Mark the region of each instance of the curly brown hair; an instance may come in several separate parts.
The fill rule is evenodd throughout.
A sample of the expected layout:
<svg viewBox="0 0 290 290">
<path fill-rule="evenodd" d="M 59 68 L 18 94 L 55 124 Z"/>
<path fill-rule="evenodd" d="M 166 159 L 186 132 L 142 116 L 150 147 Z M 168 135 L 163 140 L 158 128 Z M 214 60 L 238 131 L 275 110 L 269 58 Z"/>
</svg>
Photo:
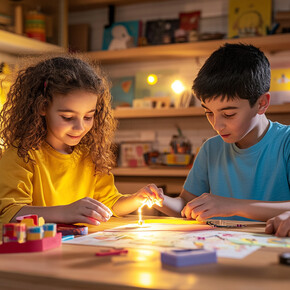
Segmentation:
<svg viewBox="0 0 290 290">
<path fill-rule="evenodd" d="M 31 65 L 18 71 L 15 81 L 8 92 L 7 99 L 0 113 L 0 138 L 1 142 L 0 157 L 5 150 L 11 146 L 17 148 L 18 155 L 26 162 L 32 161 L 29 155 L 29 150 L 37 150 L 45 139 L 47 132 L 45 117 L 40 114 L 41 110 L 47 108 L 55 94 L 60 94 L 65 95 L 76 90 L 83 90 L 98 95 L 95 115 L 92 129 L 85 135 L 76 147 L 86 151 L 90 155 L 95 167 L 95 172 L 107 173 L 111 170 L 115 163 L 115 157 L 113 151 L 113 139 L 116 126 L 116 122 L 112 114 L 111 103 L 110 85 L 108 81 L 100 67 L 93 64 L 79 56 L 67 54 L 60 56 L 56 56 L 43 59 L 36 64 Z"/>
</svg>

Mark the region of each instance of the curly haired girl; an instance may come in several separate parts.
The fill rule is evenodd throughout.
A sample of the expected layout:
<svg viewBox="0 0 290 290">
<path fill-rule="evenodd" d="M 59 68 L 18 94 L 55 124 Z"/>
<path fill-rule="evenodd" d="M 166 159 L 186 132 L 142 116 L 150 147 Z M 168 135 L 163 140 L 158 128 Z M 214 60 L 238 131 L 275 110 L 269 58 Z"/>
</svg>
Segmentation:
<svg viewBox="0 0 290 290">
<path fill-rule="evenodd" d="M 124 215 L 135 210 L 148 200 L 152 203 L 162 204 L 163 196 L 162 190 L 153 185 L 148 185 L 132 195 L 123 195 L 115 188 L 113 176 L 110 172 L 114 164 L 114 156 L 112 150 L 113 137 L 116 126 L 110 105 L 111 99 L 108 82 L 101 71 L 79 57 L 70 55 L 61 56 L 48 58 L 19 71 L 16 79 L 7 96 L 7 100 L 0 114 L 0 135 L 1 145 L 0 152 L 1 156 L 0 165 L 0 222 L 4 223 L 15 220 L 17 216 L 29 214 L 36 214 L 43 217 L 47 222 L 70 223 L 82 222 L 97 225 L 103 221 L 107 221 L 113 213 L 117 215 Z"/>
</svg>

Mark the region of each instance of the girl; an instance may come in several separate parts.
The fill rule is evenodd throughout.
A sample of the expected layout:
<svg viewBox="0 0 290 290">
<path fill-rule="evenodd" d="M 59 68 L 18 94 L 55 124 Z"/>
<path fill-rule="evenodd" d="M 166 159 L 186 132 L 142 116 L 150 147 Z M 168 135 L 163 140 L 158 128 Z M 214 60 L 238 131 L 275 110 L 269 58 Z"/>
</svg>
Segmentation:
<svg viewBox="0 0 290 290">
<path fill-rule="evenodd" d="M 107 221 L 113 213 L 118 216 L 130 213 L 146 202 L 163 204 L 163 191 L 154 185 L 149 185 L 132 195 L 123 195 L 118 192 L 114 184 L 114 179 L 110 171 L 113 165 L 112 140 L 116 126 L 110 106 L 111 97 L 106 79 L 88 63 L 79 58 L 68 55 L 60 57 L 49 58 L 20 71 L 8 94 L 7 99 L 0 114 L 0 137 L 2 144 L 0 166 L 0 223 L 14 222 L 17 216 L 29 214 L 36 214 L 43 217 L 47 222 L 64 223 L 85 223 L 97 225 L 103 221 Z"/>
</svg>

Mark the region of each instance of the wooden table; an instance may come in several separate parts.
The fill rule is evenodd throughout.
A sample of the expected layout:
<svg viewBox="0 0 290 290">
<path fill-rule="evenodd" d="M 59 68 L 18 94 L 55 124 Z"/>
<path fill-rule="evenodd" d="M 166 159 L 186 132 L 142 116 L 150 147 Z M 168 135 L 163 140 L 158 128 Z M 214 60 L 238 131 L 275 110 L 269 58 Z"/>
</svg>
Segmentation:
<svg viewBox="0 0 290 290">
<path fill-rule="evenodd" d="M 196 266 L 177 268 L 162 265 L 160 261 L 160 253 L 156 251 L 136 249 L 130 249 L 128 255 L 120 256 L 95 257 L 96 247 L 64 244 L 59 248 L 44 252 L 37 253 L 5 254 L 0 255 L 0 289 L 38 289 L 108 289 L 112 290 L 133 289 L 245 289 L 280 289 L 290 289 L 290 267 L 278 263 L 278 254 L 287 250 L 280 248 L 262 248 L 243 259 L 233 259 L 219 258 L 217 264 L 209 264 Z M 89 227 L 91 232 L 138 221 L 135 215 L 122 218 L 114 218 L 98 227 Z M 238 228 L 239 231 L 243 230 L 249 232 L 264 233 L 264 223 L 253 223 L 244 228 Z"/>
</svg>

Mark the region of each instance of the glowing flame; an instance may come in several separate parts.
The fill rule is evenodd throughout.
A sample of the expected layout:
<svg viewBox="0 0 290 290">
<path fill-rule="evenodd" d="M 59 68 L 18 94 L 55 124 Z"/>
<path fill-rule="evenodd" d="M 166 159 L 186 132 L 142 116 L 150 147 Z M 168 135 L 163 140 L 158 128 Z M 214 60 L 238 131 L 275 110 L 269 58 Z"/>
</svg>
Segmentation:
<svg viewBox="0 0 290 290">
<path fill-rule="evenodd" d="M 149 200 L 147 200 L 138 208 L 138 212 L 139 218 L 138 225 L 142 226 L 143 225 L 142 214 L 142 209 L 146 204 L 150 209 L 153 205 L 153 202 L 152 201 L 148 199 Z"/>
</svg>

